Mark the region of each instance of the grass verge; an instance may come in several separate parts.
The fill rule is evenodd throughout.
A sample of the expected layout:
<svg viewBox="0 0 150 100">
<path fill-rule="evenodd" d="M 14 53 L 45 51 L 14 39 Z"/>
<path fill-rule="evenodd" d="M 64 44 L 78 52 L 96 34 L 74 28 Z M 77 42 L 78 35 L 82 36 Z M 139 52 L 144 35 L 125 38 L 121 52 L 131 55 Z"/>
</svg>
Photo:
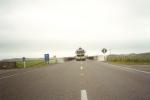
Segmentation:
<svg viewBox="0 0 150 100">
<path fill-rule="evenodd" d="M 149 65 L 150 63 L 150 54 L 149 53 L 147 54 L 137 54 L 123 55 L 111 55 L 107 56 L 106 61 L 111 63 L 122 64 L 131 64 L 129 65 L 133 64 L 131 65 L 140 64 L 144 64 Z"/>
<path fill-rule="evenodd" d="M 26 68 L 35 67 L 37 67 L 47 65 L 43 60 L 27 60 L 26 63 Z M 23 68 L 24 66 L 23 61 L 17 61 L 16 63 L 18 68 Z M 57 62 L 54 60 L 50 60 L 50 64 L 55 64 Z"/>
<path fill-rule="evenodd" d="M 150 65 L 150 62 L 126 62 L 114 61 L 116 62 L 112 61 L 107 61 L 108 63 L 119 64 L 132 65 Z"/>
</svg>

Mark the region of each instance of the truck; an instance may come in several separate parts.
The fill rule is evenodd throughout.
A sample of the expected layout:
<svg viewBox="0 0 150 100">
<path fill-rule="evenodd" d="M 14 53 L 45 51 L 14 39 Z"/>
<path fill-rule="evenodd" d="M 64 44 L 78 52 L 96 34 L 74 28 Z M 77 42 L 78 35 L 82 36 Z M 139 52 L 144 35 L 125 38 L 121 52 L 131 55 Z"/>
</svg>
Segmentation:
<svg viewBox="0 0 150 100">
<path fill-rule="evenodd" d="M 80 48 L 77 49 L 75 53 L 76 53 L 76 58 L 75 56 L 76 61 L 85 61 L 86 60 L 85 51 L 85 50 L 80 47 Z"/>
</svg>

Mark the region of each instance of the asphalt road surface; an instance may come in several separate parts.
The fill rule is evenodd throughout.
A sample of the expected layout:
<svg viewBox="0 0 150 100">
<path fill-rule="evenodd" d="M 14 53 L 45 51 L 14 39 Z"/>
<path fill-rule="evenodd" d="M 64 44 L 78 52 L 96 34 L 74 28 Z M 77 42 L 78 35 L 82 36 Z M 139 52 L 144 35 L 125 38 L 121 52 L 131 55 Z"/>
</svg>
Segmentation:
<svg viewBox="0 0 150 100">
<path fill-rule="evenodd" d="M 62 63 L 39 68 L 30 68 L 18 70 L 14 70 L 0 73 L 0 100 L 150 100 L 150 72 L 146 71 L 139 70 L 128 67 L 126 67 L 119 65 L 114 65 L 96 61 L 86 61 L 80 62 L 72 61 L 70 62 Z"/>
</svg>

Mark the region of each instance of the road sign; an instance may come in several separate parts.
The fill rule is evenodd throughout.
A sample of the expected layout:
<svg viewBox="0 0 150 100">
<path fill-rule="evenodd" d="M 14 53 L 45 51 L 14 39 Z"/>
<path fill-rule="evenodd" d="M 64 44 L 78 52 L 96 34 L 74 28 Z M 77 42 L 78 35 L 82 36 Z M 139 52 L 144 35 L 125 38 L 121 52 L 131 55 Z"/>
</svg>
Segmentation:
<svg viewBox="0 0 150 100">
<path fill-rule="evenodd" d="M 49 63 L 49 54 L 44 54 L 44 58 L 46 63 Z"/>
<path fill-rule="evenodd" d="M 27 59 L 24 57 L 22 57 L 22 61 L 25 61 Z"/>
<path fill-rule="evenodd" d="M 107 50 L 108 49 L 104 48 L 103 47 L 102 52 L 104 55 L 104 61 L 106 61 L 105 52 L 106 54 Z"/>
<path fill-rule="evenodd" d="M 107 51 L 107 49 L 105 48 L 104 49 L 103 47 L 102 52 L 104 55 Z"/>
</svg>

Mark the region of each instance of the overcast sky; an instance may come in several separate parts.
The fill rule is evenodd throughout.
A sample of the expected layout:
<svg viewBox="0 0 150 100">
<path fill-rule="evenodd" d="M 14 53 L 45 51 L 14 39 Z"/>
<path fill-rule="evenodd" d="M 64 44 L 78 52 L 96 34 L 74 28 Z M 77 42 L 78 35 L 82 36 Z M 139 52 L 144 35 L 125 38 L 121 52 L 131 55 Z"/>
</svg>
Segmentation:
<svg viewBox="0 0 150 100">
<path fill-rule="evenodd" d="M 110 49 L 112 53 L 130 53 L 149 52 L 150 50 L 150 0 L 0 0 L 0 58 L 9 58 L 26 56 L 27 57 L 43 57 L 43 53 L 50 53 L 50 55 L 63 56 L 73 56 L 76 49 L 81 46 L 86 50 L 87 55 L 94 55 L 101 54 L 100 50 L 104 47 Z"/>
</svg>

